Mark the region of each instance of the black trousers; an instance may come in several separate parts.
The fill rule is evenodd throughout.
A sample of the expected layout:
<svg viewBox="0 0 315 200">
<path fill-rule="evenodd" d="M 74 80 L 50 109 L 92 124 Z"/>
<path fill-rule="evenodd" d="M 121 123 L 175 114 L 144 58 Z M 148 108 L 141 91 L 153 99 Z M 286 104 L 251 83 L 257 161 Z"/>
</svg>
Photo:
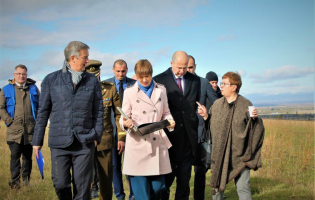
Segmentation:
<svg viewBox="0 0 315 200">
<path fill-rule="evenodd" d="M 194 169 L 195 174 L 194 185 L 194 200 L 204 200 L 205 198 L 205 194 L 206 178 L 206 174 L 208 170 L 208 169 L 201 167 L 199 167 L 195 166 Z"/>
<path fill-rule="evenodd" d="M 30 178 L 32 167 L 32 155 L 33 149 L 31 144 L 24 145 L 24 141 L 22 138 L 22 142 L 19 144 L 15 142 L 6 142 L 9 146 L 11 153 L 10 168 L 11 176 L 10 185 L 13 184 L 11 185 L 19 184 L 20 180 L 20 175 L 22 171 L 22 179 L 28 181 Z M 22 154 L 22 170 L 21 168 L 21 164 L 20 160 Z"/>
<path fill-rule="evenodd" d="M 189 182 L 191 177 L 191 173 L 193 157 L 192 149 L 191 148 L 188 140 L 187 139 L 184 146 L 187 148 L 183 148 L 184 159 L 182 161 L 178 162 L 172 162 L 172 159 L 171 162 L 172 171 L 170 174 L 166 174 L 165 177 L 165 184 L 166 190 L 164 190 L 161 196 L 161 200 L 169 200 L 170 190 L 170 188 L 176 176 L 176 187 L 175 200 L 189 200 L 190 188 Z"/>
<path fill-rule="evenodd" d="M 52 178 L 56 193 L 59 199 L 60 200 L 78 199 L 83 200 L 91 200 L 91 186 L 93 170 L 95 146 L 93 142 L 86 144 L 82 144 L 75 138 L 74 142 L 70 146 L 66 148 L 51 148 L 52 174 Z M 72 199 L 71 181 L 73 185 L 73 197 Z M 73 172 L 71 176 L 70 170 Z"/>
</svg>

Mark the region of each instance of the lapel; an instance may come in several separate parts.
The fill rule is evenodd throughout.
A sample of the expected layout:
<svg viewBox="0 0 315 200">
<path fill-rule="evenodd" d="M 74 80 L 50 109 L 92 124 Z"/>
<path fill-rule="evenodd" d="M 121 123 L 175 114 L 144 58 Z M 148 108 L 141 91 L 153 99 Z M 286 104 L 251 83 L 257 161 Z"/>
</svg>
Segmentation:
<svg viewBox="0 0 315 200">
<path fill-rule="evenodd" d="M 186 74 L 184 76 L 184 95 L 185 97 L 190 89 L 192 82 L 190 78 L 189 79 L 189 74 L 188 73 L 190 72 L 186 72 Z"/>
<path fill-rule="evenodd" d="M 154 106 L 153 102 L 151 100 L 139 87 L 138 82 L 136 82 L 134 86 L 137 92 L 136 92 L 138 99 L 139 99 L 144 102 L 150 105 Z"/>
<path fill-rule="evenodd" d="M 151 96 L 151 100 L 155 106 L 161 99 L 160 97 L 161 95 L 161 90 L 156 83 L 155 81 L 154 83 L 154 88 Z"/>
<path fill-rule="evenodd" d="M 166 74 L 165 75 L 167 80 L 170 80 L 168 86 L 169 84 L 170 89 L 176 91 L 180 96 L 184 96 L 183 95 L 178 86 L 176 82 L 175 83 L 175 79 L 171 68 L 170 67 Z"/>
</svg>

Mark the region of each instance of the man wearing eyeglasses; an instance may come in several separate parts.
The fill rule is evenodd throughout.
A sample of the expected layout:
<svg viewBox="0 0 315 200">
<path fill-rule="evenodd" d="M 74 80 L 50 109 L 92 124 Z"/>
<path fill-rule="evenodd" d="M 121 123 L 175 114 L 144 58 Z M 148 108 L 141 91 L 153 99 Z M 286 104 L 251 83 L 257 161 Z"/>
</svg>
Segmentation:
<svg viewBox="0 0 315 200">
<path fill-rule="evenodd" d="M 0 93 L 0 117 L 5 123 L 7 127 L 7 136 L 6 140 L 11 152 L 10 168 L 11 176 L 9 183 L 10 189 L 20 189 L 20 177 L 22 172 L 23 186 L 29 186 L 30 177 L 32 168 L 32 151 L 33 153 L 31 142 L 32 142 L 38 103 L 39 91 L 35 84 L 34 80 L 27 78 L 27 67 L 24 65 L 19 65 L 15 67 L 15 72 L 13 73 L 14 79 L 10 80 L 8 85 L 4 86 L 2 91 Z M 20 160 L 22 154 L 22 169 Z"/>
</svg>

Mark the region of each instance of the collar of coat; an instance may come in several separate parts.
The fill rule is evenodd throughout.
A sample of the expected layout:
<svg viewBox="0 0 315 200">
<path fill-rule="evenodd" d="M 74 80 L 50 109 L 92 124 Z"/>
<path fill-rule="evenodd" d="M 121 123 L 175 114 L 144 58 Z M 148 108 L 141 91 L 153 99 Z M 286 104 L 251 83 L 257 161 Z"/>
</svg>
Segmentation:
<svg viewBox="0 0 315 200">
<path fill-rule="evenodd" d="M 154 106 L 156 104 L 160 101 L 161 101 L 161 96 L 160 98 L 162 91 L 162 87 L 165 87 L 161 84 L 157 83 L 154 81 L 153 80 L 154 86 L 154 88 L 150 99 L 140 88 L 137 81 L 135 84 L 131 86 L 130 86 L 127 88 L 133 90 L 134 93 L 137 94 L 138 99 L 142 100 L 144 102 Z"/>
</svg>

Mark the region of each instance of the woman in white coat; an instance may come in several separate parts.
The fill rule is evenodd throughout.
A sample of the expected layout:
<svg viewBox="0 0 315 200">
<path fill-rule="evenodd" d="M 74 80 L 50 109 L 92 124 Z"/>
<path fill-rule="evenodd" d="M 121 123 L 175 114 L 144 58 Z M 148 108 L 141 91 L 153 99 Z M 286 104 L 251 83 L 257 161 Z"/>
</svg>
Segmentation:
<svg viewBox="0 0 315 200">
<path fill-rule="evenodd" d="M 159 199 L 161 190 L 165 188 L 165 183 L 164 174 L 167 174 L 171 172 L 171 167 L 169 159 L 168 148 L 170 148 L 171 144 L 163 129 L 154 132 L 143 136 L 141 136 L 132 129 L 133 125 L 138 126 L 142 124 L 156 122 L 167 119 L 171 125 L 167 127 L 171 132 L 174 127 L 175 123 L 169 109 L 166 91 L 164 86 L 153 81 L 152 77 L 153 71 L 151 63 L 147 60 L 139 60 L 135 66 L 135 72 L 138 81 L 134 85 L 127 88 L 124 92 L 124 100 L 122 106 L 122 111 L 130 118 L 126 121 L 121 115 L 120 122 L 121 127 L 127 132 L 126 145 L 123 168 L 123 173 L 130 176 L 131 183 L 135 197 L 135 199 L 140 200 Z"/>
</svg>

